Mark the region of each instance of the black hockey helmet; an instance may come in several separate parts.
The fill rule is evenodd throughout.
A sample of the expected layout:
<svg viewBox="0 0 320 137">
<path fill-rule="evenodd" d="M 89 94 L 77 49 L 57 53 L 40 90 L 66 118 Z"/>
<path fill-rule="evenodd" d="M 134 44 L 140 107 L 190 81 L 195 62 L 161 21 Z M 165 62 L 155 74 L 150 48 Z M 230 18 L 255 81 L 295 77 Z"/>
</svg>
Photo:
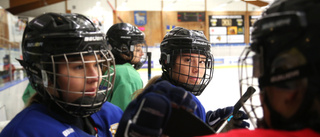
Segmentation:
<svg viewBox="0 0 320 137">
<path fill-rule="evenodd" d="M 129 63 L 136 65 L 142 65 L 146 60 L 147 52 L 147 48 L 148 48 L 145 42 L 145 34 L 135 26 L 132 25 L 128 23 L 117 23 L 110 27 L 106 34 L 107 34 L 106 39 L 107 37 L 108 44 L 110 44 L 112 48 L 112 52 L 115 57 L 116 63 L 117 64 L 123 64 L 128 62 Z M 135 50 L 136 51 L 138 50 L 139 54 L 140 55 L 136 55 L 137 53 L 134 54 Z M 142 57 L 141 53 L 143 53 Z M 138 59 L 138 61 L 134 60 Z"/>
<path fill-rule="evenodd" d="M 211 48 L 210 44 L 205 36 L 202 31 L 193 30 L 189 30 L 181 27 L 176 27 L 166 34 L 160 46 L 161 53 L 160 62 L 162 66 L 163 74 L 163 78 L 168 80 L 172 83 L 178 86 L 181 86 L 195 95 L 200 95 L 212 79 L 213 71 L 213 63 L 214 59 L 211 53 Z M 200 57 L 200 55 L 205 55 L 204 61 L 205 59 L 205 67 L 200 69 L 205 69 L 204 76 L 196 76 L 201 80 L 200 84 L 188 84 L 189 78 L 188 78 L 187 82 L 182 82 L 178 80 L 180 79 L 173 78 L 173 74 L 176 73 L 189 77 L 191 77 L 188 71 L 186 75 L 181 72 L 174 72 L 173 69 L 174 66 L 177 65 L 176 60 L 178 56 L 185 56 L 185 53 L 189 53 L 188 57 Z M 200 66 L 194 66 L 188 65 L 189 69 Z M 191 56 L 192 53 L 197 55 Z"/>
<path fill-rule="evenodd" d="M 107 48 L 107 46 L 104 33 L 100 32 L 88 18 L 80 14 L 68 14 L 46 13 L 31 20 L 26 27 L 23 35 L 22 48 L 23 60 L 19 60 L 20 64 L 25 68 L 30 82 L 33 88 L 47 101 L 53 101 L 64 110 L 72 115 L 84 117 L 98 111 L 106 100 L 106 95 L 112 88 L 114 80 L 110 77 L 114 75 L 114 70 L 110 72 L 111 69 L 114 69 L 114 59 L 112 53 Z M 81 63 L 85 69 L 85 64 L 90 63 L 82 58 L 87 55 L 95 55 L 98 66 L 105 71 L 97 78 L 102 79 L 103 86 L 96 85 L 100 88 L 96 90 L 96 97 L 88 99 L 84 92 L 82 98 L 77 102 L 70 102 L 62 98 L 66 98 L 64 94 L 71 96 L 75 92 L 61 89 L 56 80 L 60 77 L 71 77 L 63 75 L 58 72 L 57 65 L 60 64 L 67 64 L 76 63 L 69 58 L 74 57 L 82 59 Z M 52 90 L 60 96 L 55 96 L 47 90 Z M 82 79 L 89 79 L 85 75 Z"/>
<path fill-rule="evenodd" d="M 251 78 L 258 78 L 260 90 L 263 91 L 265 87 L 274 87 L 291 90 L 305 87 L 306 93 L 305 97 L 298 111 L 291 118 L 285 118 L 274 109 L 271 106 L 267 95 L 264 95 L 264 101 L 270 111 L 272 127 L 277 129 L 294 130 L 305 128 L 315 128 L 317 123 L 319 128 L 320 120 L 319 109 L 317 114 L 310 113 L 314 99 L 319 101 L 320 85 L 319 79 L 320 75 L 320 48 L 319 44 L 320 18 L 318 15 L 320 12 L 320 1 L 316 0 L 278 0 L 273 3 L 262 15 L 260 19 L 254 23 L 254 29 L 252 33 L 252 45 L 243 53 L 246 55 L 241 65 L 249 64 L 247 59 L 251 59 L 250 54 L 252 56 L 253 66 L 253 75 L 249 76 L 244 73 L 240 78 L 240 86 L 250 84 Z M 254 109 L 258 107 L 250 107 Z M 264 94 L 267 92 L 261 92 Z"/>
</svg>

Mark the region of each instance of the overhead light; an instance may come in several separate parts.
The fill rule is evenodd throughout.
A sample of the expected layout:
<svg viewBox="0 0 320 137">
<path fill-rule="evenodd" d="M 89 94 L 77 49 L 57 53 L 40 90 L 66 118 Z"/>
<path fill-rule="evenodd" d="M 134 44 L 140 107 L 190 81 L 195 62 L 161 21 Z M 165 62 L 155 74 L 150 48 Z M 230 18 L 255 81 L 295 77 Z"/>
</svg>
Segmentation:
<svg viewBox="0 0 320 137">
<path fill-rule="evenodd" d="M 99 2 L 98 0 L 96 3 L 97 6 L 100 6 L 101 4 L 100 0 Z"/>
</svg>

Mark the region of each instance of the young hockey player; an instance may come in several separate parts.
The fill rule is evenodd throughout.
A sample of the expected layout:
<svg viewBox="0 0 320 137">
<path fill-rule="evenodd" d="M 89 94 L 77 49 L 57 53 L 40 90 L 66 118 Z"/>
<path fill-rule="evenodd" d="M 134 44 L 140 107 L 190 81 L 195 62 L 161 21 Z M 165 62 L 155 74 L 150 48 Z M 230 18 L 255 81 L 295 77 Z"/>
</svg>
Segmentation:
<svg viewBox="0 0 320 137">
<path fill-rule="evenodd" d="M 25 68 L 30 82 L 37 93 L 31 99 L 29 106 L 16 115 L 0 134 L 1 137 L 41 137 L 45 136 L 60 137 L 97 137 L 111 137 L 115 134 L 116 128 L 123 112 L 120 108 L 106 101 L 108 92 L 112 89 L 114 79 L 111 78 L 114 73 L 109 73 L 115 71 L 113 54 L 107 48 L 105 35 L 99 31 L 89 19 L 82 15 L 78 14 L 65 14 L 47 13 L 37 17 L 30 21 L 26 27 L 23 35 L 22 48 L 23 60 L 20 60 L 21 65 Z M 107 86 L 99 86 L 102 84 Z"/>
<path fill-rule="evenodd" d="M 111 26 L 107 33 L 107 39 L 108 43 L 112 48 L 112 52 L 115 58 L 116 64 L 116 68 L 117 72 L 115 76 L 114 90 L 110 98 L 108 98 L 108 101 L 118 106 L 124 111 L 127 106 L 132 100 L 132 94 L 137 90 L 143 88 L 143 82 L 137 70 L 141 68 L 146 59 L 147 46 L 144 39 L 145 36 L 143 32 L 138 29 L 137 27 L 132 25 L 128 23 L 118 23 Z"/>
<path fill-rule="evenodd" d="M 253 74 L 248 77 L 244 75 L 240 78 L 241 86 L 249 86 L 256 83 L 249 83 L 258 79 L 260 91 L 260 99 L 263 115 L 261 118 L 257 117 L 261 109 L 257 109 L 257 105 L 253 100 L 251 106 L 246 108 L 254 108 L 247 110 L 253 120 L 257 119 L 258 128 L 254 130 L 236 130 L 216 135 L 205 136 L 208 137 L 237 137 L 241 136 L 252 137 L 320 137 L 320 50 L 319 26 L 320 18 L 318 14 L 320 10 L 320 1 L 316 0 L 278 0 L 273 3 L 264 13 L 262 17 L 254 25 L 255 28 L 252 34 L 252 38 L 253 42 L 247 50 L 245 55 L 253 55 Z M 247 70 L 245 64 L 249 63 L 250 56 L 246 56 L 241 59 L 244 66 L 243 70 Z"/>
<path fill-rule="evenodd" d="M 189 114 L 176 115 L 177 110 L 173 109 L 171 111 L 164 111 L 168 108 L 166 101 L 173 102 L 173 108 L 181 108 L 187 112 L 192 112 L 198 120 L 197 123 L 202 123 L 207 122 L 208 126 L 213 126 L 233 112 L 233 107 L 228 107 L 214 111 L 209 111 L 206 115 L 206 112 L 200 101 L 196 97 L 195 95 L 200 95 L 211 80 L 213 75 L 213 56 L 211 53 L 211 47 L 208 41 L 202 31 L 190 30 L 181 27 L 177 27 L 167 33 L 160 46 L 161 53 L 160 62 L 163 72 L 161 77 L 151 79 L 156 84 L 148 83 L 144 91 L 138 96 L 136 100 L 131 103 L 125 111 L 119 126 L 118 132 L 115 136 L 133 136 L 133 132 L 148 136 L 154 136 L 165 135 L 174 136 L 178 133 L 184 132 L 181 136 L 190 136 L 199 134 L 196 130 L 201 126 L 194 125 L 188 118 Z M 242 117 L 237 117 L 233 128 L 243 128 L 250 125 L 242 120 L 247 118 L 245 114 L 241 111 Z M 163 104 L 156 102 L 157 96 L 163 96 L 157 99 L 161 99 L 164 95 Z M 201 130 L 206 130 L 205 134 L 210 132 L 205 125 Z M 160 95 L 153 94 L 155 93 L 160 93 Z M 215 131 L 211 130 L 211 134 Z M 144 113 L 144 110 L 149 110 Z M 175 89 L 179 87 L 182 89 Z M 153 124 L 151 122 L 157 123 Z"/>
</svg>

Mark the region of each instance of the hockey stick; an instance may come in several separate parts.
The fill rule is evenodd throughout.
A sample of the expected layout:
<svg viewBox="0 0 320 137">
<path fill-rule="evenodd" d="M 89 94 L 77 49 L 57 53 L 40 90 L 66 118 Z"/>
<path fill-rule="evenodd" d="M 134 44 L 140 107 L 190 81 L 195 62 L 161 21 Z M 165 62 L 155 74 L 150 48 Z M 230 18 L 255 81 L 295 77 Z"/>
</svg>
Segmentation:
<svg viewBox="0 0 320 137">
<path fill-rule="evenodd" d="M 116 11 L 116 10 L 109 1 L 110 0 L 107 0 L 107 2 L 111 8 L 113 12 L 115 15 L 115 16 L 118 16 L 117 17 L 121 22 L 122 24 L 123 22 L 123 20 L 119 17 L 121 16 L 117 15 Z"/>
<path fill-rule="evenodd" d="M 234 108 L 233 113 L 229 116 L 228 116 L 217 124 L 217 125 L 221 125 L 219 123 L 223 122 L 223 123 L 218 129 L 216 132 L 216 133 L 220 133 L 222 130 L 233 117 L 233 116 L 237 114 L 242 105 L 253 95 L 256 90 L 254 89 L 256 88 L 254 88 L 250 86 L 251 87 L 248 87 L 246 92 L 245 92 L 234 106 Z"/>
</svg>

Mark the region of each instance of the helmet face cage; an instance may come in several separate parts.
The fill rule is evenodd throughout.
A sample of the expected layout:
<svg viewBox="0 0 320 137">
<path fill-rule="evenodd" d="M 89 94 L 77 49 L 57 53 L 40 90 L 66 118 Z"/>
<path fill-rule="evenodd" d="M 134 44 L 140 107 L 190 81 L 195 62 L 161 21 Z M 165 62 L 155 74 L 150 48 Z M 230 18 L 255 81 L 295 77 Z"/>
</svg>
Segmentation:
<svg viewBox="0 0 320 137">
<path fill-rule="evenodd" d="M 100 51 L 96 50 L 92 52 L 80 52 L 64 54 L 54 55 L 51 56 L 51 62 L 41 62 L 41 65 L 46 66 L 52 66 L 52 69 L 45 69 L 41 70 L 43 80 L 40 84 L 47 89 L 48 94 L 51 98 L 56 103 L 67 112 L 73 115 L 80 116 L 87 116 L 99 110 L 102 105 L 105 101 L 112 90 L 114 81 L 115 66 L 113 57 L 110 51 Z M 87 68 L 88 64 L 94 64 L 97 75 L 91 76 L 88 72 L 93 68 Z M 59 72 L 59 66 L 63 66 L 68 71 Z M 88 84 L 92 79 L 96 79 L 96 85 Z M 78 82 L 78 85 L 74 85 L 74 81 L 82 81 L 82 84 Z M 75 69 L 78 70 L 76 75 L 71 72 Z M 63 78 L 65 83 L 60 83 Z M 88 56 L 91 56 L 90 60 L 87 59 Z M 52 80 L 47 79 L 52 77 Z M 75 90 L 73 89 L 81 89 L 79 90 Z"/>
<path fill-rule="evenodd" d="M 247 101 L 242 104 L 242 107 L 247 114 L 248 114 L 251 124 L 255 128 L 257 128 L 257 122 L 261 120 L 263 113 L 260 100 L 260 93 L 257 75 L 258 72 L 259 74 L 259 70 L 256 70 L 260 68 L 260 62 L 259 57 L 261 56 L 256 55 L 252 55 L 254 54 L 250 49 L 250 47 L 246 47 L 241 54 L 239 58 L 239 62 L 238 66 L 239 70 L 239 78 L 240 94 L 240 98 L 244 94 L 249 87 L 252 87 L 256 89 L 256 91 Z"/>
<path fill-rule="evenodd" d="M 146 43 L 144 42 L 146 41 L 132 41 L 130 45 L 130 51 L 132 55 L 131 64 L 136 64 L 141 63 L 141 64 L 145 63 L 147 59 L 147 55 L 148 47 Z"/>
<path fill-rule="evenodd" d="M 107 50 L 107 46 L 104 34 L 100 32 L 88 18 L 80 14 L 66 14 L 46 13 L 29 22 L 24 32 L 22 46 L 23 60 L 20 60 L 21 65 L 26 69 L 30 82 L 34 89 L 42 96 L 43 100 L 49 104 L 55 103 L 62 109 L 71 115 L 85 117 L 99 111 L 102 105 L 106 100 L 107 96 L 113 87 L 115 69 L 114 58 L 111 51 Z"/>
<path fill-rule="evenodd" d="M 177 50 L 172 50 L 170 54 L 167 54 L 167 58 L 171 58 L 168 61 L 169 65 L 164 65 L 168 67 L 167 68 L 163 70 L 169 78 L 174 84 L 182 87 L 189 91 L 196 96 L 201 94 L 205 88 L 210 82 L 212 78 L 213 74 L 213 62 L 214 60 L 213 55 L 202 50 L 186 49 L 175 49 Z"/>
<path fill-rule="evenodd" d="M 195 95 L 200 95 L 212 79 L 213 71 L 214 60 L 209 43 L 202 31 L 193 30 L 189 30 L 181 27 L 176 27 L 169 32 L 168 32 L 161 43 L 160 48 L 161 52 L 160 63 L 162 65 L 163 75 L 168 80 L 173 84 L 180 86 L 184 88 L 189 91 Z"/>
</svg>

